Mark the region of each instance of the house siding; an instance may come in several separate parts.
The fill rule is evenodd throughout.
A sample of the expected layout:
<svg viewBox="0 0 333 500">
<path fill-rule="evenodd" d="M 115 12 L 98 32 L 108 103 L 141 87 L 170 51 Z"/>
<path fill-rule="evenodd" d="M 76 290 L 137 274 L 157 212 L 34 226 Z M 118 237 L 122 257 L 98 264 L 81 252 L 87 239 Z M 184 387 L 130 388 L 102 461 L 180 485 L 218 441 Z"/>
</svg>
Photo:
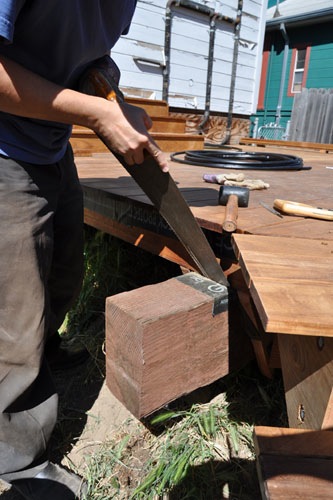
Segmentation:
<svg viewBox="0 0 333 500">
<path fill-rule="evenodd" d="M 126 37 L 122 37 L 114 48 L 112 54 L 122 73 L 121 85 L 126 95 L 139 95 L 159 99 L 163 98 L 163 66 L 165 62 L 165 26 L 167 1 L 155 0 L 139 0 L 130 31 Z M 168 92 L 168 102 L 171 107 L 192 110 L 204 110 L 206 105 L 207 73 L 210 29 L 209 16 L 173 4 L 172 9 L 172 20 L 169 87 Z M 233 107 L 233 113 L 249 117 L 256 109 L 258 96 L 267 0 L 244 0 L 243 5 Z M 227 113 L 229 109 L 232 67 L 234 48 L 234 25 L 218 19 L 216 27 L 210 107 L 211 112 Z M 230 0 L 209 2 L 202 0 L 195 3 L 204 5 L 232 19 L 236 19 L 237 15 L 238 0 Z M 134 58 L 151 58 L 157 64 L 147 64 Z"/>
<path fill-rule="evenodd" d="M 305 87 L 309 89 L 312 88 L 333 88 L 333 38 L 332 23 L 325 23 L 315 24 L 297 28 L 285 26 L 289 37 L 289 45 L 287 69 L 287 73 L 284 88 L 280 122 L 282 126 L 286 126 L 288 120 L 290 119 L 294 100 L 294 96 L 288 96 L 288 87 L 291 69 L 292 51 L 295 47 L 307 45 L 311 47 L 310 55 Z M 264 99 L 264 109 L 258 109 L 255 116 L 259 119 L 259 126 L 275 121 L 280 85 L 283 57 L 284 43 L 282 35 L 279 31 L 270 32 L 265 35 L 270 38 L 270 52 L 267 70 L 267 74 Z"/>
</svg>

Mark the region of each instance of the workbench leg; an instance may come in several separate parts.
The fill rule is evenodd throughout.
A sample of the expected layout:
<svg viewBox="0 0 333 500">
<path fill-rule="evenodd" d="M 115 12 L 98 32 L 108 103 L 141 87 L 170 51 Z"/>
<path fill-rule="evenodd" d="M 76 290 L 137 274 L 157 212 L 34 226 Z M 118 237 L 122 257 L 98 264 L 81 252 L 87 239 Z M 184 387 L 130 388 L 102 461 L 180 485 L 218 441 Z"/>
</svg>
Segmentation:
<svg viewBox="0 0 333 500">
<path fill-rule="evenodd" d="M 320 430 L 324 424 L 326 429 L 333 424 L 328 422 L 329 414 L 329 408 L 332 403 L 331 397 L 333 384 L 333 338 L 329 337 L 303 336 L 279 334 L 278 339 L 288 415 L 289 427 L 298 428 Z"/>
</svg>

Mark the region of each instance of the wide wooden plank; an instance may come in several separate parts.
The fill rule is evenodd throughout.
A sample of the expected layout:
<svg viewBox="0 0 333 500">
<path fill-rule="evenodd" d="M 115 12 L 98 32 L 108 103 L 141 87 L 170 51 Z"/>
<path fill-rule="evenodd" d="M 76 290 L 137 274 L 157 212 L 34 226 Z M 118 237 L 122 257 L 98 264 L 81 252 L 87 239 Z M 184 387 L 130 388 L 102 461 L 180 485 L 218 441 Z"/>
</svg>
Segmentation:
<svg viewBox="0 0 333 500">
<path fill-rule="evenodd" d="M 268 456 L 260 457 L 259 461 L 261 472 L 261 483 L 265 483 L 262 489 L 263 499 L 272 500 L 322 500 L 332 498 L 333 478 L 333 459 L 304 458 L 302 459 L 286 456 L 276 457 Z"/>
<path fill-rule="evenodd" d="M 252 171 L 246 172 L 246 177 L 254 179 L 259 178 L 270 184 L 269 189 L 258 191 L 251 191 L 248 208 L 240 208 L 238 219 L 238 231 L 245 233 L 276 236 L 281 235 L 302 238 L 333 240 L 333 226 L 331 222 L 291 216 L 285 216 L 281 219 L 264 208 L 260 203 L 263 202 L 272 207 L 275 198 L 282 198 L 330 208 L 332 204 L 332 188 L 333 170 L 327 169 L 328 164 L 327 157 L 317 152 L 302 152 L 305 164 L 312 166 L 312 170 L 300 171 Z M 170 172 L 195 216 L 203 228 L 221 234 L 225 211 L 225 207 L 218 204 L 219 185 L 203 182 L 204 173 L 225 173 L 225 170 L 206 167 L 180 164 L 169 161 Z M 131 180 L 129 176 L 111 153 L 93 155 L 92 157 L 77 157 L 76 161 L 81 182 L 85 185 L 94 181 L 94 187 L 112 194 L 117 191 L 118 187 L 131 186 L 126 196 L 132 200 L 136 199 L 148 204 L 151 203 L 135 183 L 128 184 Z M 228 173 L 240 173 L 235 170 L 228 170 Z M 109 184 L 104 181 L 107 179 L 115 181 Z M 278 147 L 271 152 L 281 152 Z M 285 150 L 290 154 L 296 151 Z"/>
<path fill-rule="evenodd" d="M 325 240 L 320 241 L 314 240 L 309 244 L 308 240 L 284 238 L 264 237 L 238 234 L 233 236 L 234 248 L 247 283 L 261 320 L 265 332 L 307 335 L 316 335 L 333 336 L 333 319 L 332 315 L 333 301 L 333 243 Z"/>
<path fill-rule="evenodd" d="M 151 131 L 151 135 L 159 147 L 166 152 L 171 152 L 176 150 L 193 149 L 203 149 L 204 141 L 204 136 L 200 135 L 193 135 L 184 133 L 172 132 L 174 131 L 169 132 Z M 105 152 L 109 151 L 106 147 L 94 133 L 88 129 L 84 130 L 77 130 L 73 129 L 73 133 L 70 140 L 75 156 L 84 155 L 90 155 L 95 152 Z"/>
<path fill-rule="evenodd" d="M 255 450 L 257 455 L 264 454 L 310 457 L 333 457 L 333 432 L 320 430 L 316 431 L 306 429 L 260 426 L 256 426 L 254 432 L 254 440 Z"/>
<path fill-rule="evenodd" d="M 278 335 L 278 341 L 288 414 L 288 419 L 290 427 L 309 429 L 333 428 L 333 422 L 330 418 L 329 413 L 333 383 L 333 338 L 309 336 Z"/>
<path fill-rule="evenodd" d="M 333 484 L 333 433 L 328 431 L 306 431 L 294 429 L 263 427 L 255 427 L 254 434 L 255 449 L 257 457 L 257 467 L 263 500 L 310 500 L 332 498 Z"/>
<path fill-rule="evenodd" d="M 260 146 L 278 146 L 292 148 L 312 149 L 317 150 L 324 152 L 333 152 L 333 144 L 321 143 L 310 142 L 300 141 L 281 141 L 269 139 L 249 138 L 240 138 L 240 144 L 245 144 L 250 145 L 254 144 Z"/>
<path fill-rule="evenodd" d="M 326 336 L 333 336 L 333 320 L 332 315 L 333 293 L 333 283 L 329 284 L 321 283 L 314 283 L 310 280 L 304 280 L 297 282 L 290 280 L 286 282 L 281 281 L 277 282 L 272 279 L 263 279 L 254 281 L 256 282 L 250 287 L 250 292 L 255 304 L 264 328 L 267 333 L 279 333 L 299 335 Z"/>
</svg>

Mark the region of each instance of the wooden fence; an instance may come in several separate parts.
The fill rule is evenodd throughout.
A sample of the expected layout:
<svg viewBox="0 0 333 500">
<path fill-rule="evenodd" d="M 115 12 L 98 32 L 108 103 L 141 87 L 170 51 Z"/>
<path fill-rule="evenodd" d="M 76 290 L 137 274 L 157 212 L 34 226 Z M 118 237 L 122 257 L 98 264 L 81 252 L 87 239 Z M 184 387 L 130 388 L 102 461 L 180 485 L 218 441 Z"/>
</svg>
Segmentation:
<svg viewBox="0 0 333 500">
<path fill-rule="evenodd" d="M 291 119 L 289 138 L 290 141 L 300 141 L 333 144 L 333 89 L 303 89 L 301 93 L 295 95 Z"/>
</svg>

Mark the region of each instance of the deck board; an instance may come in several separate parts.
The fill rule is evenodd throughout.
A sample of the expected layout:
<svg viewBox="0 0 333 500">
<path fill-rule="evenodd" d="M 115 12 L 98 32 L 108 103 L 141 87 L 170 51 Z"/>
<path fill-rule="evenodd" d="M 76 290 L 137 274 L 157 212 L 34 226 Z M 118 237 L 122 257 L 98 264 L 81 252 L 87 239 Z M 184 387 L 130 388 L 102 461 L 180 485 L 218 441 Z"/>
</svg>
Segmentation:
<svg viewBox="0 0 333 500">
<path fill-rule="evenodd" d="M 333 242 L 324 240 L 313 240 L 309 245 L 309 240 L 297 238 L 280 238 L 254 235 L 234 235 L 233 239 L 240 262 L 241 267 L 257 309 L 263 326 L 266 332 L 306 335 L 314 335 L 333 336 L 332 308 L 333 304 Z"/>
<path fill-rule="evenodd" d="M 271 500 L 295 500 L 332 498 L 333 482 L 333 464 L 332 455 L 333 433 L 325 431 L 309 431 L 297 429 L 292 429 L 261 427 L 256 427 L 254 433 L 254 440 L 257 459 L 257 464 L 263 498 Z"/>
<path fill-rule="evenodd" d="M 332 371 L 333 325 L 331 312 L 333 305 L 333 222 L 285 215 L 282 219 L 261 206 L 260 201 L 273 207 L 273 200 L 279 198 L 333 209 L 333 170 L 325 167 L 333 166 L 333 155 L 314 151 L 290 150 L 283 148 L 283 153 L 301 156 L 305 165 L 312 166 L 311 170 L 297 171 L 246 171 L 246 178 L 260 178 L 271 185 L 267 190 L 250 191 L 249 207 L 239 209 L 238 226 L 234 241 L 243 248 L 234 247 L 261 322 L 267 332 L 278 333 L 280 352 L 284 352 L 282 363 L 289 420 L 297 426 L 297 409 L 301 403 L 306 406 L 307 428 L 319 428 L 327 413 L 327 406 L 332 389 Z M 88 157 L 75 157 L 85 198 L 85 219 L 86 223 L 190 269 L 196 269 L 186 251 L 146 196 L 131 177 L 109 152 Z M 223 169 L 193 166 L 170 162 L 170 172 L 200 225 L 213 240 L 222 241 L 222 225 L 226 208 L 218 204 L 219 185 L 204 183 L 203 173 L 226 173 Z M 304 373 L 303 366 L 286 356 L 289 352 L 303 360 L 305 348 L 310 361 L 307 365 L 311 373 Z M 318 335 L 327 337 L 324 350 L 314 350 L 312 344 L 317 342 Z M 284 347 L 289 341 L 293 346 L 297 339 L 300 344 L 299 349 Z M 261 149 L 247 146 L 242 150 L 255 151 Z M 281 149 L 272 147 L 269 151 L 281 153 Z M 214 249 L 219 259 L 219 245 L 215 245 Z M 314 377 L 311 372 L 312 367 L 316 372 Z"/>
<path fill-rule="evenodd" d="M 332 194 L 333 170 L 325 168 L 333 163 L 333 155 L 310 151 L 301 151 L 304 164 L 313 166 L 311 170 L 297 171 L 246 171 L 246 177 L 262 179 L 270 184 L 269 189 L 251 191 L 248 208 L 239 208 L 238 233 L 243 233 L 244 238 L 235 241 L 243 246 L 241 263 L 245 276 L 250 276 L 248 284 L 266 331 L 283 333 L 332 335 L 333 328 L 331 319 L 333 279 L 333 255 L 332 251 L 333 233 L 333 222 L 293 216 L 278 217 L 261 206 L 261 200 L 272 207 L 275 197 L 329 208 L 333 206 Z M 103 217 L 103 227 L 106 227 L 106 219 L 110 219 L 110 232 L 123 237 L 128 227 L 128 241 L 133 241 L 133 234 L 142 234 L 135 240 L 137 245 L 149 245 L 149 251 L 154 251 L 152 243 L 156 234 L 155 253 L 171 256 L 175 260 L 179 245 L 172 232 L 144 193 L 110 152 L 87 157 L 76 158 L 80 179 L 84 189 L 86 208 L 98 227 L 98 217 Z M 221 169 L 193 166 L 170 162 L 170 172 L 200 225 L 220 238 L 225 208 L 218 204 L 219 185 L 203 182 L 203 173 L 227 171 Z M 316 309 L 316 301 L 311 300 L 314 296 L 321 297 L 320 306 Z M 187 255 L 182 252 L 178 262 L 183 265 Z M 287 303 L 277 297 L 293 297 Z M 283 150 L 287 154 L 297 154 L 292 150 Z M 249 151 L 259 149 L 247 147 Z M 247 235 L 256 235 L 252 239 Z M 272 152 L 281 151 L 273 148 Z M 188 265 L 193 269 L 193 262 Z"/>
<path fill-rule="evenodd" d="M 332 222 L 285 215 L 282 219 L 272 214 L 260 205 L 260 201 L 272 206 L 274 199 L 279 198 L 321 206 L 328 208 L 333 206 L 332 194 L 333 178 L 333 171 L 325 167 L 333 164 L 333 155 L 325 154 L 316 152 L 287 150 L 283 149 L 284 154 L 296 154 L 302 157 L 305 165 L 313 166 L 311 170 L 301 171 L 246 171 L 246 177 L 255 178 L 260 178 L 270 184 L 269 190 L 251 191 L 248 208 L 239 208 L 238 232 L 261 235 L 333 240 L 333 226 Z M 185 165 L 169 161 L 170 172 L 191 209 L 201 226 L 210 231 L 221 233 L 225 208 L 218 204 L 218 194 L 220 186 L 216 184 L 210 184 L 203 181 L 203 173 L 226 173 L 223 169 Z M 93 155 L 92 157 L 77 157 L 76 161 L 81 182 L 83 186 L 92 187 L 111 196 L 122 196 L 125 200 L 143 203 L 148 207 L 152 205 L 150 201 L 114 157 L 111 153 Z M 244 150 L 255 151 L 259 149 L 246 146 Z M 277 148 L 271 148 L 271 152 L 282 152 Z M 238 172 L 233 169 L 226 172 Z"/>
</svg>

